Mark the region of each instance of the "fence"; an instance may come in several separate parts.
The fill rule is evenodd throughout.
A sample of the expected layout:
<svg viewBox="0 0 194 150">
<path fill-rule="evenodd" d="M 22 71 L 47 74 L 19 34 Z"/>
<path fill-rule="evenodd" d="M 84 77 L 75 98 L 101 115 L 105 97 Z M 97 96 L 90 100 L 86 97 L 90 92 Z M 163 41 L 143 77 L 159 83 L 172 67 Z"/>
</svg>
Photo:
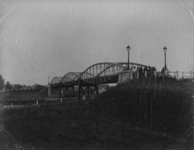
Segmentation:
<svg viewBox="0 0 194 150">
<path fill-rule="evenodd" d="M 186 72 L 172 71 L 170 71 L 166 74 L 177 79 L 182 79 L 180 78 L 184 79 L 188 78 L 189 79 L 194 79 L 194 71 Z"/>
<path fill-rule="evenodd" d="M 146 78 L 148 77 L 149 79 L 150 77 L 153 78 L 158 79 L 156 78 L 161 78 L 165 76 L 169 76 L 177 79 L 194 79 L 194 71 L 187 72 L 173 71 L 167 71 L 163 72 L 157 71 L 145 71 L 139 72 L 141 71 L 135 71 L 137 72 L 133 72 L 133 77 L 131 78 L 138 79 L 143 77 Z"/>
</svg>

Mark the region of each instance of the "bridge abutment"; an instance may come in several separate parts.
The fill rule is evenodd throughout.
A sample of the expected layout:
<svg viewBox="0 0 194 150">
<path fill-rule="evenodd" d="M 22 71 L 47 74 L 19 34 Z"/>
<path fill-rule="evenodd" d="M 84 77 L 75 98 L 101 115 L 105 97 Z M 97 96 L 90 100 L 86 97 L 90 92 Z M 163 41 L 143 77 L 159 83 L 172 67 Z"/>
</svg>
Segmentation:
<svg viewBox="0 0 194 150">
<path fill-rule="evenodd" d="M 133 71 L 131 70 L 126 70 L 124 71 L 120 73 L 119 74 L 119 78 L 118 76 L 119 80 L 118 78 L 118 83 L 121 83 L 126 81 L 129 80 L 133 79 Z"/>
</svg>

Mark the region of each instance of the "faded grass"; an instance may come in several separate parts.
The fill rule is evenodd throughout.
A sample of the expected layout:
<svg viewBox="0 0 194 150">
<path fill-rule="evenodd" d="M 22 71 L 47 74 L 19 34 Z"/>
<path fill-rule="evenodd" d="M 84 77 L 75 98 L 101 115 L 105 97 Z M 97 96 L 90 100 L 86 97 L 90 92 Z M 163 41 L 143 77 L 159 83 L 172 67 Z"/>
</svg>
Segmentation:
<svg viewBox="0 0 194 150">
<path fill-rule="evenodd" d="M 33 108 L 27 108 L 15 110 L 5 110 L 1 116 L 4 126 L 18 142 L 21 145 L 26 149 L 45 150 L 76 149 L 159 149 L 191 149 L 193 146 L 193 106 L 194 84 L 190 81 L 176 81 L 172 81 L 155 83 L 150 81 L 125 83 L 115 87 L 111 88 L 106 92 L 100 95 L 95 100 L 82 101 L 75 103 L 64 103 L 60 105 L 44 106 Z"/>
</svg>

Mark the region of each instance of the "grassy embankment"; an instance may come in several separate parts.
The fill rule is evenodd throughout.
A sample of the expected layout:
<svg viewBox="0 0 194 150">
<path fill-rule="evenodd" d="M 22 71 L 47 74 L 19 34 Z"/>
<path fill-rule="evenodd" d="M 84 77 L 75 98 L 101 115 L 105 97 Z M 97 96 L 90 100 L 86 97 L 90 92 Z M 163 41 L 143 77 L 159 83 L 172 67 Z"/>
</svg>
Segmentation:
<svg viewBox="0 0 194 150">
<path fill-rule="evenodd" d="M 1 118 L 0 122 L 6 130 L 5 134 L 9 135 L 12 140 L 7 140 L 8 149 L 14 149 L 17 145 L 21 145 L 26 149 L 46 150 L 73 149 L 158 149 L 191 149 L 193 146 L 193 123 L 194 111 L 193 99 L 194 87 L 193 83 L 184 81 L 171 81 L 164 83 L 152 83 L 148 81 L 146 82 L 136 82 L 129 84 L 124 84 L 111 88 L 106 92 L 100 95 L 94 100 L 86 101 L 82 101 L 75 103 L 64 103 L 60 105 L 44 106 L 33 108 L 26 108 L 18 110 L 5 110 L 1 114 Z M 4 141 L 2 144 L 6 148 L 7 146 Z"/>
</svg>

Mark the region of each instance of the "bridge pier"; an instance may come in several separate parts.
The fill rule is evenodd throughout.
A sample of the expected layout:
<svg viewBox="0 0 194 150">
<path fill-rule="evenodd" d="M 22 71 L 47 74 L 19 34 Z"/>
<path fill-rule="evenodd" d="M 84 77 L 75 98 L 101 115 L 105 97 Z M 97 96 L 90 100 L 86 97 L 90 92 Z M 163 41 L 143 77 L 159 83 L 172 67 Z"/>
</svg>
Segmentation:
<svg viewBox="0 0 194 150">
<path fill-rule="evenodd" d="M 99 93 L 98 88 L 98 84 L 94 85 L 79 85 L 78 90 L 78 100 L 83 99 L 90 99 L 96 97 Z"/>
<path fill-rule="evenodd" d="M 60 98 L 65 97 L 75 97 L 75 93 L 74 86 L 69 86 L 71 87 L 61 87 L 60 90 Z"/>
</svg>

